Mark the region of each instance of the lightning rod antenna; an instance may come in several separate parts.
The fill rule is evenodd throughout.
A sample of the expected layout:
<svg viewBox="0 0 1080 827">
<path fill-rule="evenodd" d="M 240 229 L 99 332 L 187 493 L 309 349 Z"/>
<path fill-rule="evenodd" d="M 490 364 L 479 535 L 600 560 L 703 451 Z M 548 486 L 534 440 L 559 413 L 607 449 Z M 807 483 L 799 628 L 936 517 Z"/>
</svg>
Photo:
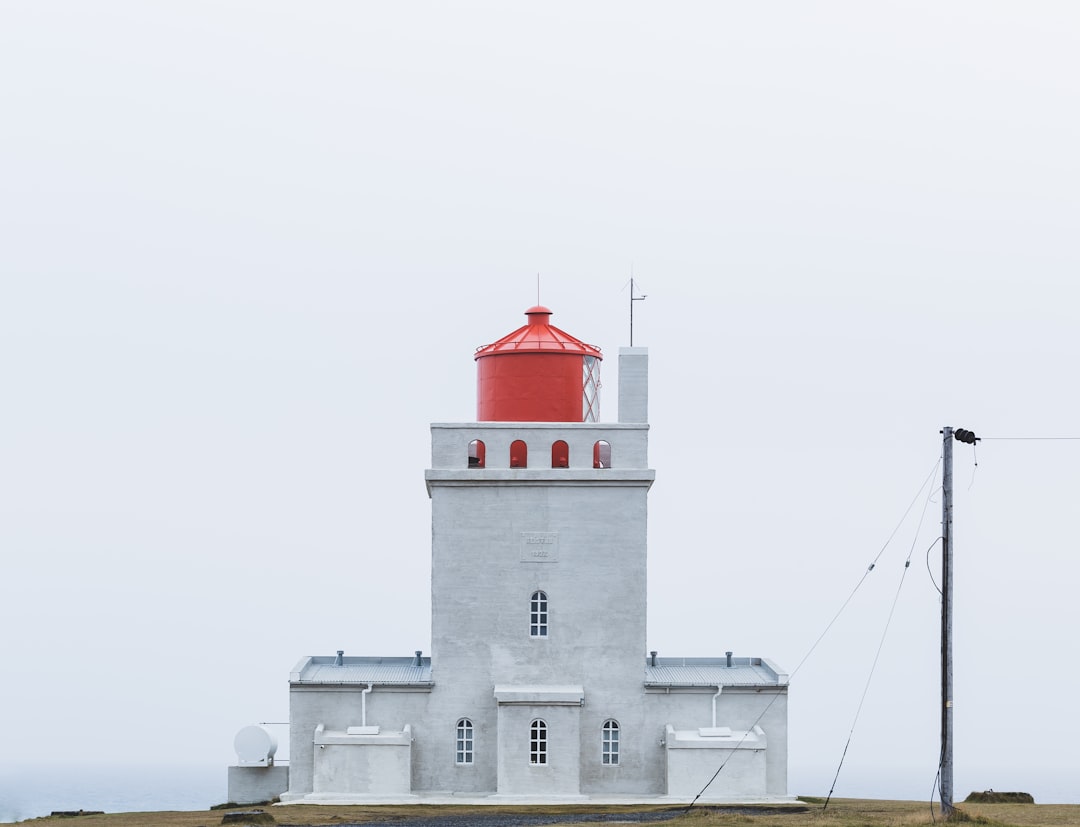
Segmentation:
<svg viewBox="0 0 1080 827">
<path fill-rule="evenodd" d="M 644 294 L 638 297 L 635 297 L 634 280 L 633 275 L 631 275 L 630 284 L 630 339 L 630 347 L 633 347 L 633 323 L 634 301 L 643 301 L 648 297 Z M 632 267 L 632 274 L 633 272 L 633 265 Z"/>
</svg>

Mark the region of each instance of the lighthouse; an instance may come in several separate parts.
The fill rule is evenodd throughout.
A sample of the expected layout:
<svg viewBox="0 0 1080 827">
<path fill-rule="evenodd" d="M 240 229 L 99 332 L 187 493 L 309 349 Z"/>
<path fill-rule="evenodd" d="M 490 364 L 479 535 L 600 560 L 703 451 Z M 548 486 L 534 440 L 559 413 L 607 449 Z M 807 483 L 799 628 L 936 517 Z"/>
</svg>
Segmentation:
<svg viewBox="0 0 1080 827">
<path fill-rule="evenodd" d="M 290 675 L 290 767 L 282 801 L 626 802 L 689 801 L 702 791 L 704 801 L 786 800 L 787 674 L 766 658 L 714 653 L 704 657 L 668 657 L 649 651 L 647 640 L 647 504 L 656 475 L 648 458 L 648 351 L 621 347 L 618 356 L 618 420 L 604 423 L 599 417 L 601 349 L 552 325 L 552 310 L 538 305 L 525 310 L 526 324 L 476 350 L 477 416 L 474 421 L 431 424 L 431 465 L 423 474 L 431 503 L 431 653 L 394 656 L 318 655 L 302 658 Z M 230 770 L 231 800 L 234 770 L 252 786 L 260 767 Z M 694 589 L 697 577 L 687 575 L 688 599 L 715 599 Z"/>
<path fill-rule="evenodd" d="M 646 498 L 656 475 L 647 462 L 648 425 L 644 420 L 613 423 L 596 422 L 600 350 L 551 325 L 549 309 L 535 306 L 526 311 L 527 325 L 478 350 L 478 422 L 432 425 L 432 466 L 425 475 L 432 502 L 432 676 L 438 686 L 445 669 L 455 676 L 454 708 L 466 708 L 476 738 L 498 748 L 476 753 L 471 773 L 458 773 L 484 789 L 508 796 L 535 795 L 539 790 L 561 797 L 624 791 L 627 775 L 645 775 L 655 743 L 635 736 L 644 725 L 642 657 L 646 650 Z M 644 401 L 647 352 L 623 350 L 619 360 L 637 387 L 627 395 Z M 482 468 L 467 459 L 482 455 Z M 602 749 L 606 724 L 609 751 Z"/>
</svg>

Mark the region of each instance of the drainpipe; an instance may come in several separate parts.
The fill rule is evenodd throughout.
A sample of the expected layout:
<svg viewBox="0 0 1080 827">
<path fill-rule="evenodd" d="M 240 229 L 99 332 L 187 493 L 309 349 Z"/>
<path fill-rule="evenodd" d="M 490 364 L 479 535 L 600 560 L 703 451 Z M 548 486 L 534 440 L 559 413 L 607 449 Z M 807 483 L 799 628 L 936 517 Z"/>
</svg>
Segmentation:
<svg viewBox="0 0 1080 827">
<path fill-rule="evenodd" d="M 712 698 L 712 726 L 715 730 L 717 723 L 716 702 L 722 693 L 723 685 L 717 685 L 717 693 Z"/>
<path fill-rule="evenodd" d="M 362 726 L 367 726 L 366 717 L 366 696 L 373 691 L 373 684 L 369 683 L 366 689 L 362 691 Z"/>
</svg>

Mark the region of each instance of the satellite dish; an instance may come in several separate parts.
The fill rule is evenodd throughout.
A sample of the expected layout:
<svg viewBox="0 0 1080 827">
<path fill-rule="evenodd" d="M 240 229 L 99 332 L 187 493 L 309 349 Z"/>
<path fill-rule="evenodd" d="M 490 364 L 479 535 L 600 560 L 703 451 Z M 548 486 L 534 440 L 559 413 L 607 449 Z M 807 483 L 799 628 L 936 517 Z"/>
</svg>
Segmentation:
<svg viewBox="0 0 1080 827">
<path fill-rule="evenodd" d="M 276 738 L 270 733 L 258 725 L 251 725 L 241 729 L 234 738 L 234 748 L 237 754 L 240 766 L 269 766 L 273 764 L 273 757 L 276 752 L 277 746 Z"/>
</svg>

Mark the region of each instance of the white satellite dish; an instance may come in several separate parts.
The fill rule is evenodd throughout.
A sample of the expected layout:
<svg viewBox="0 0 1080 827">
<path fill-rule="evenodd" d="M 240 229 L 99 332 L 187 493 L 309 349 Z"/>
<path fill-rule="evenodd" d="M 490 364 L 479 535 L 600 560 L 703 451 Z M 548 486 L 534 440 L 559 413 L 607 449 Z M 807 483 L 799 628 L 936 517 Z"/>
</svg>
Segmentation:
<svg viewBox="0 0 1080 827">
<path fill-rule="evenodd" d="M 258 725 L 251 725 L 241 729 L 234 738 L 234 748 L 238 757 L 239 766 L 269 766 L 273 764 L 273 757 L 276 752 L 277 746 L 276 738 L 270 733 Z"/>
</svg>

